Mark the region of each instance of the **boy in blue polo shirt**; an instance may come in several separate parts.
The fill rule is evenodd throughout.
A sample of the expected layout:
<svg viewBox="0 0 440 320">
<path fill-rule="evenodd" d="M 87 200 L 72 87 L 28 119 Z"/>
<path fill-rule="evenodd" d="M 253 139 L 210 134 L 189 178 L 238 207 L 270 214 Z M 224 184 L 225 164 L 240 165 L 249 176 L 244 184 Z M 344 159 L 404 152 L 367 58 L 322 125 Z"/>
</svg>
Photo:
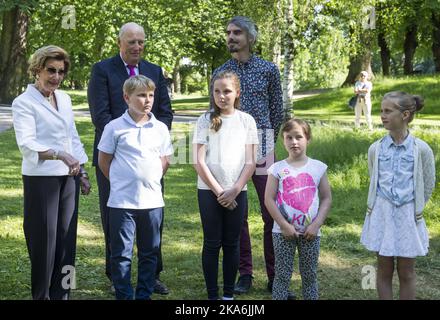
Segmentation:
<svg viewBox="0 0 440 320">
<path fill-rule="evenodd" d="M 110 196 L 107 204 L 110 209 L 109 220 L 110 227 L 111 261 L 112 278 L 115 289 L 116 299 L 133 299 L 133 289 L 131 283 L 131 264 L 135 233 L 138 252 L 138 277 L 135 299 L 149 300 L 154 288 L 157 253 L 160 243 L 160 225 L 164 203 L 161 190 L 161 179 L 169 165 L 169 158 L 173 152 L 170 135 L 165 124 L 157 120 L 151 112 L 154 100 L 155 85 L 152 80 L 142 75 L 137 75 L 126 80 L 123 87 L 124 98 L 128 105 L 128 110 L 120 117 L 112 121 L 106 125 L 98 147 L 99 151 L 98 165 L 110 182 Z"/>
</svg>

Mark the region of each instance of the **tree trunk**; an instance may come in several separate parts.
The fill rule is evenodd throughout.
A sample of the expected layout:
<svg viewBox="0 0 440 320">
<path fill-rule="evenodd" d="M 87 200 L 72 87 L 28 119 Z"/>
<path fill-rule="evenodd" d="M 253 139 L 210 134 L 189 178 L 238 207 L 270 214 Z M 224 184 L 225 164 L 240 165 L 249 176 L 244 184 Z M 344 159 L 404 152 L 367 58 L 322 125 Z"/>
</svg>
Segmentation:
<svg viewBox="0 0 440 320">
<path fill-rule="evenodd" d="M 413 58 L 415 54 L 416 49 L 418 45 L 416 37 L 417 37 L 417 25 L 413 24 L 408 27 L 405 35 L 404 48 L 404 73 L 405 75 L 409 75 L 413 73 Z"/>
<path fill-rule="evenodd" d="M 281 64 L 281 46 L 279 42 L 276 42 L 274 46 L 273 45 L 272 55 L 272 59 L 271 59 L 273 63 L 275 63 L 279 68 Z"/>
<path fill-rule="evenodd" d="M 400 72 L 401 62 L 402 64 L 401 59 L 399 59 L 393 58 L 391 55 L 391 73 L 393 74 L 397 74 Z"/>
<path fill-rule="evenodd" d="M 432 39 L 433 37 L 432 49 L 433 57 L 435 65 L 435 72 L 440 72 L 440 14 L 438 14 L 432 13 L 433 33 Z"/>
<path fill-rule="evenodd" d="M 0 103 L 10 104 L 15 97 L 22 91 L 26 78 L 26 46 L 27 44 L 26 39 L 29 23 L 29 15 L 15 7 L 10 10 L 3 12 L 2 23 L 2 32 L 0 38 L 1 47 L 0 48 Z"/>
<path fill-rule="evenodd" d="M 274 63 L 279 67 L 281 64 L 281 49 L 282 51 L 281 44 L 281 35 L 276 29 L 280 27 L 278 26 L 273 25 L 272 28 L 272 34 L 273 36 L 269 38 L 268 53 L 268 57 L 267 55 L 268 60 L 273 62 Z"/>
<path fill-rule="evenodd" d="M 82 81 L 80 80 L 73 80 L 72 82 L 71 89 L 78 90 L 82 90 L 84 89 L 84 85 Z"/>
<path fill-rule="evenodd" d="M 180 58 L 181 57 L 177 58 L 173 69 L 173 81 L 174 89 L 176 94 L 181 94 L 181 85 L 180 68 Z"/>
<path fill-rule="evenodd" d="M 389 76 L 390 74 L 390 61 L 391 53 L 387 43 L 385 39 L 385 34 L 381 31 L 378 35 L 378 44 L 380 48 L 380 52 L 382 65 L 382 70 L 383 76 Z"/>
<path fill-rule="evenodd" d="M 94 36 L 94 42 L 93 40 L 94 46 L 95 56 L 99 57 L 104 55 L 104 52 L 106 40 L 107 35 L 110 31 L 105 28 L 104 24 L 99 24 L 95 31 Z"/>
<path fill-rule="evenodd" d="M 286 31 L 284 37 L 284 66 L 282 87 L 283 95 L 283 104 L 284 114 L 285 120 L 293 116 L 293 90 L 294 86 L 293 71 L 293 63 L 295 51 L 295 47 L 292 34 L 295 27 L 293 19 L 293 0 L 288 0 L 288 7 L 286 8 L 285 19 Z"/>
<path fill-rule="evenodd" d="M 281 1 L 277 1 L 275 10 L 277 11 L 276 16 L 271 23 L 271 31 L 272 35 L 269 39 L 269 49 L 268 56 L 269 60 L 276 64 L 279 68 L 281 64 L 281 55 L 282 51 L 281 44 L 281 38 L 280 25 L 284 21 L 279 21 L 279 17 L 283 17 L 281 5 Z"/>
<path fill-rule="evenodd" d="M 350 86 L 354 84 L 358 77 L 361 71 L 367 71 L 369 75 L 369 80 L 374 80 L 374 75 L 371 67 L 372 55 L 371 50 L 372 44 L 375 38 L 374 33 L 370 30 L 366 29 L 360 34 L 358 39 L 358 43 L 362 44 L 360 49 L 356 55 L 350 57 L 350 61 L 349 70 L 348 74 L 342 86 Z"/>
<path fill-rule="evenodd" d="M 349 72 L 346 79 L 343 84 L 343 86 L 350 86 L 354 84 L 361 71 L 367 71 L 369 75 L 370 80 L 374 78 L 374 75 L 372 71 L 371 64 L 372 56 L 370 50 L 360 55 L 350 58 Z"/>
</svg>

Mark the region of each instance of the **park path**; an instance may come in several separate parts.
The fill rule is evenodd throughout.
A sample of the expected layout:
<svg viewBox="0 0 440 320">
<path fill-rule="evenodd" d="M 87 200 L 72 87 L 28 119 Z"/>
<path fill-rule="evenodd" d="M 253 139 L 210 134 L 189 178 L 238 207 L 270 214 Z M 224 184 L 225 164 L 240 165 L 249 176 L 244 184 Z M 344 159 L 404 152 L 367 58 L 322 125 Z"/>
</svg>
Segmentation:
<svg viewBox="0 0 440 320">
<path fill-rule="evenodd" d="M 330 89 L 315 89 L 313 90 L 301 91 L 297 91 L 293 93 L 293 101 L 296 101 L 305 98 L 318 95 L 322 93 L 326 92 Z M 196 118 L 202 114 L 206 110 L 196 109 L 187 109 L 185 110 L 179 110 L 175 112 L 175 117 L 180 116 L 185 117 L 185 122 L 188 121 L 193 121 L 191 120 L 187 120 L 186 117 L 196 117 Z"/>
<path fill-rule="evenodd" d="M 0 105 L 0 133 L 9 129 L 13 127 L 12 120 L 12 116 L 11 107 L 6 105 Z M 185 122 L 183 123 L 189 122 L 196 121 L 198 116 L 184 115 L 175 114 L 173 120 L 173 122 Z M 75 118 L 76 117 L 85 117 L 90 118 L 90 112 L 88 111 L 74 111 Z"/>
<path fill-rule="evenodd" d="M 0 132 L 7 130 L 12 127 L 12 115 L 10 106 L 2 105 L 0 105 Z"/>
<path fill-rule="evenodd" d="M 0 104 L 0 132 L 6 131 L 12 127 L 12 114 L 10 105 Z M 173 122 L 182 123 L 192 122 L 197 120 L 197 118 L 201 111 L 199 110 L 186 110 L 181 112 L 177 111 L 175 112 Z M 294 100 L 298 100 L 307 97 L 314 96 L 326 91 L 325 89 L 318 89 L 316 90 L 312 90 L 300 92 L 294 92 L 293 97 Z M 90 118 L 90 112 L 86 111 L 78 110 L 79 111 L 74 111 L 75 117 L 86 117 Z"/>
<path fill-rule="evenodd" d="M 330 90 L 331 89 L 313 89 L 315 90 L 299 91 L 293 92 L 293 101 L 298 100 L 309 97 L 318 95 L 326 92 Z"/>
</svg>

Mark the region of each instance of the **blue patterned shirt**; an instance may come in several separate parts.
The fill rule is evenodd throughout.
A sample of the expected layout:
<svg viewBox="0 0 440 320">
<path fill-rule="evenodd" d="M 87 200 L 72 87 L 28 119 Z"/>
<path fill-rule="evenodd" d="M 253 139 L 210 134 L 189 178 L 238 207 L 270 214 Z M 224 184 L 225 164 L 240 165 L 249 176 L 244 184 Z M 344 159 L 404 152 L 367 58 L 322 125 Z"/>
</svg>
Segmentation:
<svg viewBox="0 0 440 320">
<path fill-rule="evenodd" d="M 258 130 L 260 143 L 259 145 L 258 158 L 265 157 L 267 153 L 273 150 L 281 126 L 284 118 L 283 112 L 282 93 L 279 69 L 275 64 L 252 55 L 249 60 L 243 63 L 235 59 L 230 59 L 214 71 L 213 77 L 218 73 L 225 70 L 234 71 L 238 76 L 240 80 L 241 93 L 240 100 L 240 109 L 245 112 L 253 116 L 256 122 Z"/>
<path fill-rule="evenodd" d="M 378 194 L 387 199 L 397 206 L 400 206 L 414 200 L 414 137 L 409 134 L 403 143 L 397 146 L 389 135 L 384 138 L 380 147 L 379 162 Z"/>
</svg>

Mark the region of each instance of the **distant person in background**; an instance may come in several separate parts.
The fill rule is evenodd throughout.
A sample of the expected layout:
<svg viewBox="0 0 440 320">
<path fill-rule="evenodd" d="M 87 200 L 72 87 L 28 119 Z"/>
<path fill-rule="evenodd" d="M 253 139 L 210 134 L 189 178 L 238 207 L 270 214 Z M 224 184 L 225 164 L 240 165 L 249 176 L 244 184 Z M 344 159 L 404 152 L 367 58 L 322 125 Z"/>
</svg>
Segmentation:
<svg viewBox="0 0 440 320">
<path fill-rule="evenodd" d="M 17 143 L 23 157 L 22 166 L 24 209 L 24 220 L 23 227 L 31 263 L 31 288 L 33 300 L 68 300 L 71 288 L 62 285 L 67 274 L 65 266 L 75 266 L 79 186 L 83 194 L 89 194 L 90 184 L 84 166 L 88 159 L 76 130 L 70 97 L 64 92 L 57 90 L 69 70 L 70 62 L 68 54 L 62 48 L 55 46 L 47 46 L 39 49 L 33 54 L 29 62 L 29 74 L 36 79 L 34 84 L 29 84 L 25 92 L 16 98 L 12 104 L 13 122 Z"/>
<path fill-rule="evenodd" d="M 363 111 L 369 130 L 373 129 L 371 114 L 372 106 L 371 99 L 372 83 L 368 79 L 368 74 L 365 70 L 360 73 L 359 80 L 355 82 L 354 91 L 357 96 L 357 101 L 354 109 L 355 111 L 355 127 L 360 129 L 360 118 Z"/>
<path fill-rule="evenodd" d="M 167 86 L 161 67 L 142 59 L 142 55 L 144 51 L 145 35 L 143 27 L 135 23 L 131 22 L 123 25 L 120 30 L 118 38 L 119 53 L 115 56 L 97 63 L 93 66 L 88 88 L 88 101 L 92 119 L 95 129 L 95 135 L 93 159 L 93 164 L 96 168 L 96 174 L 99 193 L 99 201 L 106 248 L 106 275 L 112 282 L 110 260 L 111 252 L 109 230 L 109 208 L 107 204 L 110 191 L 110 185 L 108 180 L 103 174 L 98 165 L 98 151 L 97 147 L 106 124 L 124 114 L 127 109 L 127 104 L 124 100 L 123 91 L 123 85 L 125 80 L 136 75 L 144 75 L 149 78 L 155 83 L 154 102 L 151 111 L 157 119 L 165 124 L 170 131 L 173 117 Z M 154 292 L 161 294 L 168 294 L 169 290 L 160 280 L 160 273 L 163 268 L 161 248 L 158 253 L 158 259 Z M 162 236 L 163 220 L 162 215 L 161 232 Z"/>
</svg>

